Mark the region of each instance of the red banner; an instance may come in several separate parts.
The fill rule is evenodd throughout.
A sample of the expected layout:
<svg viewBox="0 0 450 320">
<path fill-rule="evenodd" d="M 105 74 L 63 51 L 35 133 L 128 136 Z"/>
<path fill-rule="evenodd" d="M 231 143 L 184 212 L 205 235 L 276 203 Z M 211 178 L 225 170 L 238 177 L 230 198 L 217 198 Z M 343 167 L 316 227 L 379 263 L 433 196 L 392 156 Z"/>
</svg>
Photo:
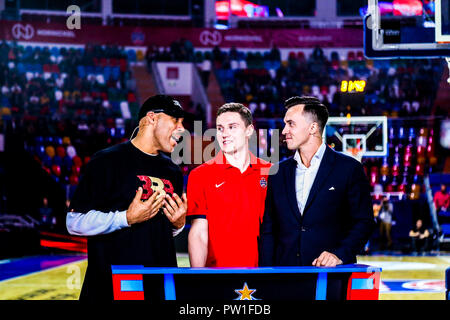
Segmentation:
<svg viewBox="0 0 450 320">
<path fill-rule="evenodd" d="M 183 38 L 191 41 L 195 47 L 211 47 L 218 46 L 226 48 L 234 46 L 241 48 L 269 48 L 276 44 L 279 48 L 311 48 L 318 46 L 325 48 L 339 47 L 344 48 L 354 47 L 363 48 L 363 31 L 352 29 L 239 29 L 220 30 L 201 28 L 136 27 L 130 26 L 107 26 L 81 25 L 81 29 L 70 30 L 63 24 L 51 24 L 31 22 L 24 22 L 2 21 L 0 28 L 0 35 L 2 39 L 20 41 L 65 44 L 93 44 L 131 46 L 146 46 L 150 45 L 169 46 L 171 42 Z"/>
</svg>

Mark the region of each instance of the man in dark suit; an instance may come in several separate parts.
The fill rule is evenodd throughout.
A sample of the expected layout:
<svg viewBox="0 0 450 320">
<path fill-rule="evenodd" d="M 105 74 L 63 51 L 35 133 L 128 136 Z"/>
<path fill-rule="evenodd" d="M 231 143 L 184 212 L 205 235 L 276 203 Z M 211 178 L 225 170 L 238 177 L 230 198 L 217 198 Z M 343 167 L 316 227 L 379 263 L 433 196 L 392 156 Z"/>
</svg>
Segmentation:
<svg viewBox="0 0 450 320">
<path fill-rule="evenodd" d="M 259 263 L 260 266 L 332 266 L 356 263 L 356 256 L 364 247 L 375 227 L 370 192 L 370 186 L 361 164 L 353 158 L 334 151 L 323 143 L 322 134 L 328 118 L 327 108 L 315 97 L 293 97 L 285 101 L 286 113 L 284 119 L 285 126 L 282 133 L 285 137 L 288 149 L 296 151 L 295 156 L 281 162 L 272 168 L 274 174 L 269 175 L 264 217 L 261 225 Z"/>
</svg>

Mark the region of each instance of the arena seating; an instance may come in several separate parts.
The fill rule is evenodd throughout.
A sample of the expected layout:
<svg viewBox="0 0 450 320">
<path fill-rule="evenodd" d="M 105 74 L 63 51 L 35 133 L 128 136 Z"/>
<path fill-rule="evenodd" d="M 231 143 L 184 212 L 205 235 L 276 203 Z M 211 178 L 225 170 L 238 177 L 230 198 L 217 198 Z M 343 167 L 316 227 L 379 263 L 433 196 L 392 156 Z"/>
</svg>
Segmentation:
<svg viewBox="0 0 450 320">
<path fill-rule="evenodd" d="M 2 101 L 2 107 L 10 107 L 12 115 L 26 113 L 30 115 L 45 114 L 51 114 L 60 116 L 71 115 L 91 115 L 91 113 L 102 113 L 108 116 L 117 117 L 122 115 L 121 103 L 132 104 L 137 103 L 133 92 L 127 85 L 130 75 L 127 52 L 120 52 L 118 48 L 111 47 L 101 48 L 88 46 L 82 49 L 53 47 L 50 51 L 48 47 L 26 47 L 20 46 L 10 47 L 3 42 L 1 50 L 9 57 L 7 66 L 2 66 L 2 71 L 6 73 L 0 84 L 4 93 Z M 25 96 L 21 97 L 22 92 Z"/>
<path fill-rule="evenodd" d="M 334 50 L 327 57 L 320 48 L 315 48 L 311 55 L 307 56 L 301 51 L 290 51 L 286 61 L 281 60 L 279 49 L 275 48 L 269 51 L 241 51 L 234 48 L 225 52 L 216 47 L 210 51 L 195 51 L 192 56 L 188 55 L 185 47 L 191 47 L 181 40 L 174 43 L 169 50 L 161 51 L 154 47 L 151 48 L 151 61 L 193 61 L 200 69 L 203 60 L 211 60 L 226 101 L 238 101 L 248 105 L 255 103 L 257 113 L 260 105 L 268 106 L 272 116 L 274 111 L 282 111 L 282 101 L 294 94 L 315 95 L 329 106 L 331 116 L 341 116 L 350 111 L 352 115 L 385 115 L 394 118 L 413 115 L 431 115 L 434 96 L 428 92 L 437 88 L 444 66 L 440 59 L 423 59 L 371 60 L 365 59 L 362 50 L 348 50 L 346 56 Z M 341 80 L 350 78 L 366 80 L 365 97 L 366 110 L 339 109 L 338 97 Z M 424 85 L 432 87 L 426 90 Z M 177 57 L 177 51 L 181 51 Z"/>
<path fill-rule="evenodd" d="M 433 129 L 429 130 L 424 127 L 403 127 L 402 121 L 389 121 L 389 156 L 381 159 L 371 159 L 363 162 L 366 167 L 371 186 L 375 188 L 378 184 L 378 191 L 397 192 L 404 192 L 407 197 L 411 199 L 418 199 L 420 195 L 424 190 L 420 188 L 423 183 L 423 178 L 426 174 L 431 173 L 437 164 L 437 158 L 435 154 L 435 142 L 436 138 Z M 380 195 L 373 196 L 376 200 L 380 200 Z M 400 123 L 401 127 L 395 126 Z"/>
<path fill-rule="evenodd" d="M 125 128 L 130 125 L 123 120 L 131 119 L 131 113 L 137 114 L 138 105 L 135 93 L 127 83 L 131 75 L 129 65 L 130 53 L 115 47 L 108 47 L 87 46 L 83 48 L 34 47 L 12 46 L 3 42 L 0 46 L 0 57 L 8 57 L 8 65 L 0 65 L 3 77 L 0 77 L 0 85 L 2 92 L 0 103 L 2 120 L 21 119 L 19 123 L 22 127 L 15 130 L 24 130 L 25 147 L 51 176 L 63 186 L 69 189 L 69 197 L 77 183 L 83 167 L 95 151 L 123 140 L 125 135 Z"/>
</svg>

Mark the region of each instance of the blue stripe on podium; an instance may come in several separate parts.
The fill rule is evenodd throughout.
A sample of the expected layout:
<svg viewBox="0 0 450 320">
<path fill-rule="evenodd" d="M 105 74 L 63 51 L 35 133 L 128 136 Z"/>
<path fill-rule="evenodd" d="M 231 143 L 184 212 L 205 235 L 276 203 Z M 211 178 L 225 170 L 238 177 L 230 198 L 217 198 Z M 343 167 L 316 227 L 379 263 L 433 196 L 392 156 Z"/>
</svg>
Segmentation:
<svg viewBox="0 0 450 320">
<path fill-rule="evenodd" d="M 121 291 L 125 292 L 132 291 L 143 291 L 143 281 L 141 280 L 121 280 Z"/>
<path fill-rule="evenodd" d="M 354 290 L 359 290 L 363 289 L 368 290 L 373 290 L 374 286 L 374 279 L 372 278 L 362 279 L 364 278 L 353 278 L 352 280 L 351 289 Z"/>
<path fill-rule="evenodd" d="M 318 274 L 316 286 L 316 300 L 326 300 L 327 286 L 327 273 L 322 273 L 318 273 Z"/>
<path fill-rule="evenodd" d="M 165 300 L 176 300 L 176 297 L 174 279 L 173 274 L 164 274 L 164 282 L 165 296 Z"/>
</svg>

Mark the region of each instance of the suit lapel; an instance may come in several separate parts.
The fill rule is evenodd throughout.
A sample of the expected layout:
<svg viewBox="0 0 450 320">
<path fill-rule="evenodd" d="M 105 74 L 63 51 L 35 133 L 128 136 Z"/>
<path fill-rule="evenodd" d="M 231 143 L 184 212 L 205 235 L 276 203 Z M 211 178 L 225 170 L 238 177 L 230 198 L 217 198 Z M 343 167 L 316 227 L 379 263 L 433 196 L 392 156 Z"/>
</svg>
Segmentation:
<svg viewBox="0 0 450 320">
<path fill-rule="evenodd" d="M 284 191 L 288 199 L 289 204 L 292 210 L 291 211 L 294 215 L 297 220 L 300 221 L 300 212 L 298 206 L 296 195 L 295 186 L 295 172 L 297 163 L 292 157 L 289 161 L 289 165 L 287 165 L 284 171 L 284 183 L 285 189 Z"/>
<path fill-rule="evenodd" d="M 333 168 L 333 164 L 335 160 L 335 156 L 334 152 L 327 146 L 318 171 L 310 191 L 304 210 L 303 215 L 305 214 L 308 208 L 311 204 L 321 187 Z"/>
</svg>

